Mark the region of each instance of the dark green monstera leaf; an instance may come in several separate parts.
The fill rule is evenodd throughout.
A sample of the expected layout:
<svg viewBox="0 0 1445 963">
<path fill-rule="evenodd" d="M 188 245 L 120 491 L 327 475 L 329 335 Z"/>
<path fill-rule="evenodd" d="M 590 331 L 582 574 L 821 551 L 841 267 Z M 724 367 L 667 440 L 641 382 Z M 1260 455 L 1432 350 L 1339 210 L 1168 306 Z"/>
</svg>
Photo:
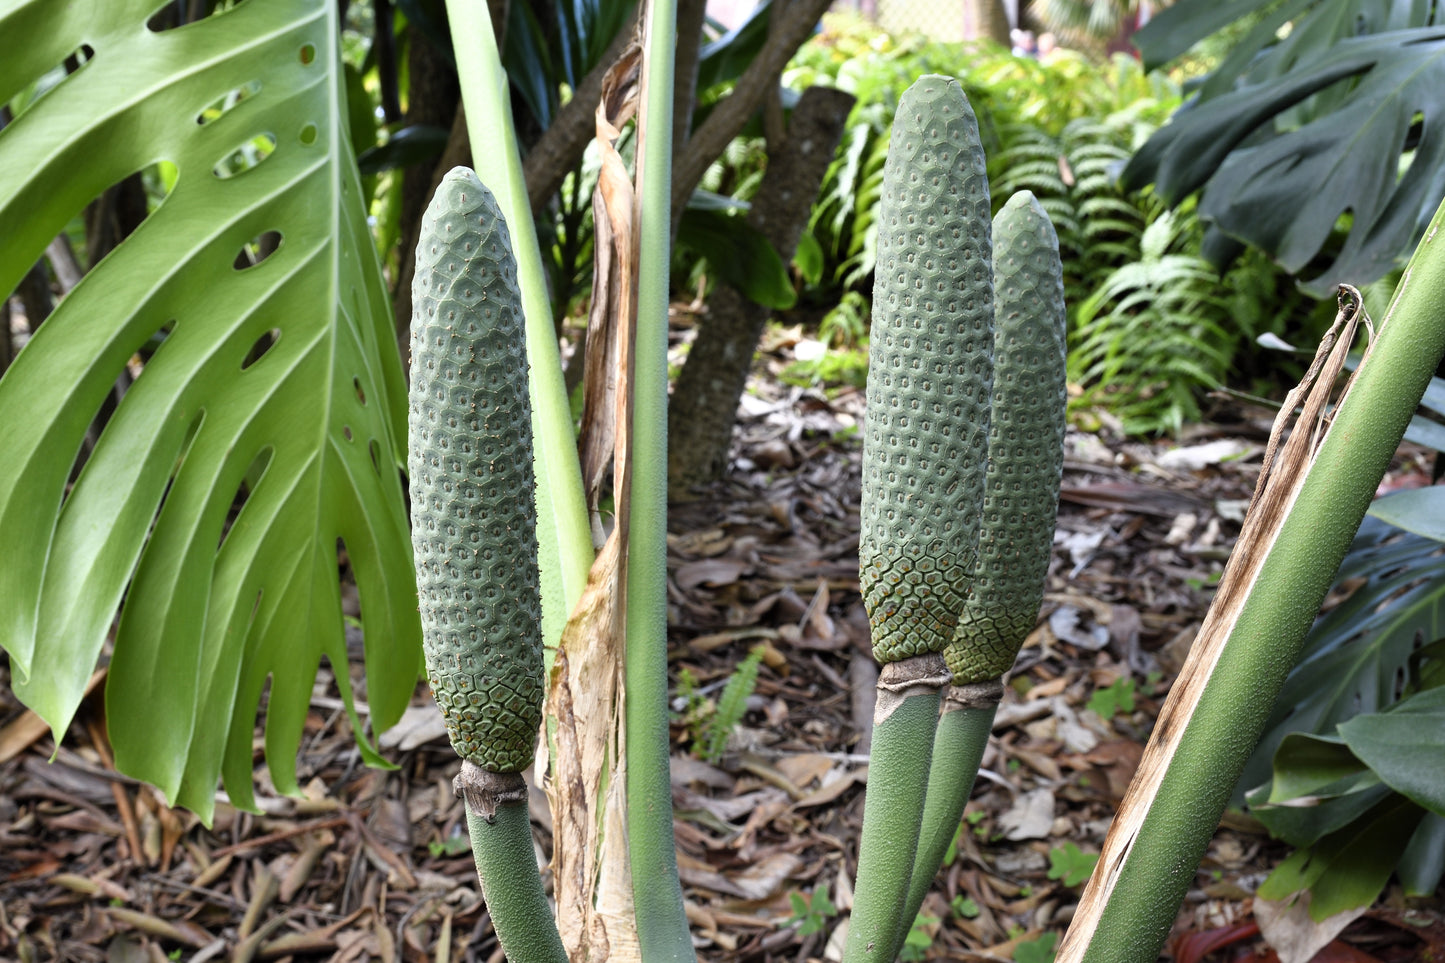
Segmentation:
<svg viewBox="0 0 1445 963">
<path fill-rule="evenodd" d="M 1445 135 L 1439 115 L 1445 94 L 1445 28 L 1435 24 L 1431 4 L 1382 0 L 1287 1 L 1265 14 L 1199 88 L 1198 96 L 1147 142 L 1122 173 L 1123 184 L 1133 188 L 1152 182 L 1171 204 L 1202 190 L 1199 212 L 1219 232 L 1267 251 L 1289 270 L 1308 274 L 1308 288 L 1323 295 L 1342 282 L 1361 284 L 1380 278 L 1412 249 L 1445 191 Z M 1168 60 L 1211 33 L 1259 9 L 1259 3 L 1187 0 L 1165 11 L 1135 37 L 1151 65 Z M 1210 248 L 1227 253 L 1231 246 L 1216 238 Z"/>
<path fill-rule="evenodd" d="M 1319 619 L 1312 629 L 1299 662 L 1285 682 L 1256 751 L 1246 765 L 1234 802 L 1242 802 L 1244 792 L 1270 780 L 1276 750 L 1291 732 L 1334 736 L 1338 725 L 1358 715 L 1379 711 L 1399 699 L 1401 679 L 1408 677 L 1420 646 L 1445 636 L 1445 547 L 1433 540 L 1403 533 L 1375 518 L 1367 517 L 1337 576 L 1336 586 L 1358 583 L 1351 594 Z"/>
</svg>

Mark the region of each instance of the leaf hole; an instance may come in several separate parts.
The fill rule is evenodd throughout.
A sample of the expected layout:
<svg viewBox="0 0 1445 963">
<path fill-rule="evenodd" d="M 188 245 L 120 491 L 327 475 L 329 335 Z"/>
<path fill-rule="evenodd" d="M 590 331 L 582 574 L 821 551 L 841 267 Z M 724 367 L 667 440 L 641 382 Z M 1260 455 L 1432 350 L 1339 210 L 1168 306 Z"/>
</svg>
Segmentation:
<svg viewBox="0 0 1445 963">
<path fill-rule="evenodd" d="M 9 105 L 13 110 L 16 117 L 22 114 L 69 77 L 77 72 L 94 57 L 94 48 L 87 44 L 82 44 L 59 62 L 56 66 L 45 72 L 35 79 L 28 97 L 23 96 L 15 98 Z M 11 118 L 6 113 L 6 120 Z"/>
<path fill-rule="evenodd" d="M 134 379 L 138 379 L 144 371 L 145 367 L 153 358 L 174 330 L 176 325 L 175 319 L 171 319 L 161 326 L 140 345 L 127 364 Z"/>
<path fill-rule="evenodd" d="M 272 328 L 260 336 L 251 346 L 242 362 L 241 369 L 245 370 L 251 367 L 259 361 L 279 342 L 281 335 L 280 328 Z"/>
<path fill-rule="evenodd" d="M 160 33 L 230 12 L 241 5 L 246 0 L 174 0 L 168 0 L 147 19 L 146 26 L 152 33 Z"/>
<path fill-rule="evenodd" d="M 345 439 L 349 442 L 354 441 L 354 436 L 351 427 L 348 425 L 343 425 L 342 432 Z"/>
<path fill-rule="evenodd" d="M 196 115 L 196 123 L 203 127 L 213 123 L 242 103 L 258 94 L 262 87 L 261 81 L 253 80 L 235 88 L 211 102 Z"/>
<path fill-rule="evenodd" d="M 77 482 L 83 469 L 106 427 L 129 389 L 144 371 L 144 367 L 159 349 L 175 326 L 174 319 L 168 321 L 140 343 L 116 373 L 115 379 L 107 388 L 96 404 L 95 414 L 88 424 L 79 444 L 68 478 L 72 484 Z M 191 427 L 192 435 L 198 424 Z M 187 445 L 191 436 L 187 434 Z"/>
<path fill-rule="evenodd" d="M 360 381 L 359 377 L 353 377 L 353 386 L 359 402 L 364 406 L 366 405 L 366 396 Z"/>
<path fill-rule="evenodd" d="M 173 162 L 162 160 L 128 172 L 98 193 L 85 205 L 65 212 L 78 217 L 83 225 L 82 242 L 72 246 L 67 235 L 60 235 L 60 244 L 47 248 L 46 255 L 59 294 L 63 297 L 80 281 L 84 274 L 118 246 L 164 203 L 177 182 L 178 170 Z"/>
<path fill-rule="evenodd" d="M 340 615 L 343 622 L 347 654 L 359 662 L 365 658 L 363 613 L 361 607 L 355 566 L 352 562 L 344 538 L 337 537 L 336 543 L 340 604 Z M 339 673 L 338 684 L 344 695 L 347 690 L 345 675 L 348 670 L 343 663 L 334 670 Z"/>
<path fill-rule="evenodd" d="M 307 123 L 301 130 L 299 134 L 299 140 L 303 145 L 310 146 L 316 142 L 318 135 L 318 129 L 316 124 L 312 123 Z"/>
<path fill-rule="evenodd" d="M 382 474 L 380 448 L 379 442 L 374 438 L 370 440 L 368 447 L 372 463 L 375 471 L 379 478 Z"/>
<path fill-rule="evenodd" d="M 271 230 L 258 235 L 240 248 L 232 266 L 237 270 L 244 270 L 258 265 L 276 251 L 281 246 L 282 236 L 279 231 Z"/>
<path fill-rule="evenodd" d="M 300 62 L 304 65 L 309 65 L 315 61 L 316 57 L 316 48 L 314 44 L 308 43 L 300 47 L 299 56 Z"/>
<path fill-rule="evenodd" d="M 1417 157 L 1424 127 L 1424 116 L 1422 112 L 1417 111 L 1412 115 L 1410 124 L 1406 131 L 1401 148 L 1401 154 L 1397 166 L 1395 184 L 1400 184 L 1409 172 Z"/>
<path fill-rule="evenodd" d="M 213 175 L 219 179 L 225 180 L 239 175 L 258 166 L 274 152 L 277 142 L 275 136 L 269 133 L 261 133 L 250 138 L 215 163 L 212 169 Z"/>
<path fill-rule="evenodd" d="M 266 445 L 255 457 L 247 468 L 232 499 L 218 544 L 218 553 L 223 549 L 230 534 L 235 528 L 250 497 L 262 480 L 274 456 L 274 446 Z"/>
</svg>

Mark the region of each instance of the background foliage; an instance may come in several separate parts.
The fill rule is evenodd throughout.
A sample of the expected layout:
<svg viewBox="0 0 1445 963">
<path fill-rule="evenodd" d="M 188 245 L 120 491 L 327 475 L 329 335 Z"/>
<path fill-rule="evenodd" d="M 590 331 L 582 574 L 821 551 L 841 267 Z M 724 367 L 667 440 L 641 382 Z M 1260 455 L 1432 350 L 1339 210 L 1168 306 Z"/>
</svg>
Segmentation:
<svg viewBox="0 0 1445 963">
<path fill-rule="evenodd" d="M 866 329 L 853 323 L 869 293 L 875 252 L 877 198 L 893 112 L 910 79 L 928 71 L 958 75 L 978 115 L 986 149 L 995 211 L 1017 190 L 1029 189 L 1038 197 L 1059 231 L 1070 323 L 1070 375 L 1074 410 L 1096 409 L 1131 433 L 1172 432 L 1199 416 L 1202 393 L 1230 382 L 1265 376 L 1277 384 L 1293 372 L 1273 358 L 1258 358 L 1254 339 L 1265 333 L 1308 340 L 1326 318 L 1313 300 L 1296 290 L 1293 278 L 1260 253 L 1242 258 L 1223 275 L 1205 258 L 1206 226 L 1191 205 L 1172 211 L 1149 190 L 1125 192 L 1116 178 L 1131 156 L 1183 103 L 1179 81 L 1160 71 L 1146 73 L 1135 58 L 1116 54 L 1103 69 L 1081 55 L 1063 51 L 1042 62 L 987 46 L 960 46 L 887 36 L 861 20 L 830 16 L 823 33 L 800 52 L 785 80 L 796 88 L 819 83 L 836 85 L 858 96 L 841 152 L 827 178 L 810 226 L 820 266 L 806 271 L 803 298 L 829 307 L 822 327 L 839 346 L 858 346 Z"/>
</svg>

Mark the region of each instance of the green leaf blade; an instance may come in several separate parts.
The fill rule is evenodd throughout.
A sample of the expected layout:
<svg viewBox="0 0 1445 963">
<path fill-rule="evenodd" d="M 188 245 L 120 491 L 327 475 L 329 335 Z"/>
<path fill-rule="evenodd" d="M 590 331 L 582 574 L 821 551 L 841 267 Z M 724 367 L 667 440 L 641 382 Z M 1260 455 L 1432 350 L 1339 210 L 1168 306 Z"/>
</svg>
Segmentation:
<svg viewBox="0 0 1445 963">
<path fill-rule="evenodd" d="M 1339 731 L 1347 746 L 1386 783 L 1419 805 L 1445 816 L 1445 768 L 1440 765 L 1445 749 L 1445 688 L 1435 688 L 1417 694 L 1399 702 L 1388 711 L 1357 716 L 1341 724 Z"/>
<path fill-rule="evenodd" d="M 0 639 L 17 663 L 18 692 L 60 733 L 67 726 L 123 596 L 127 605 L 117 630 L 107 698 L 117 765 L 209 818 L 218 771 L 237 804 L 251 801 L 251 736 L 262 691 L 270 679 L 266 739 L 274 786 L 295 790 L 294 757 L 321 655 L 331 661 L 344 702 L 352 704 L 338 583 L 337 539 L 344 540 L 362 599 L 372 727 L 379 731 L 398 718 L 413 690 L 419 661 L 419 629 L 399 465 L 404 386 L 377 256 L 369 236 L 348 132 L 334 8 L 300 0 L 250 0 L 216 16 L 157 34 L 144 27 L 154 2 L 13 5 L 0 22 L 36 24 L 40 6 L 72 8 L 75 22 L 54 16 L 64 50 L 86 42 L 96 56 L 0 134 L 0 218 L 18 227 L 0 240 L 0 280 L 17 278 L 63 224 L 102 189 L 157 159 L 172 161 L 179 171 L 175 187 L 154 213 L 64 299 L 0 382 L 0 410 L 35 414 L 0 420 L 0 441 L 18 457 L 0 470 L 0 521 L 44 555 L 45 565 L 0 566 L 0 605 L 8 614 Z M 158 328 L 175 326 L 128 390 L 68 496 L 65 479 L 91 418 L 127 360 Z M 217 163 L 264 135 L 275 150 L 224 179 L 212 172 Z M 271 458 L 221 542 L 238 488 L 260 452 Z M 244 246 L 271 230 L 280 234 L 280 245 L 255 265 L 233 267 Z M 196 119 L 207 106 L 249 82 L 258 91 L 204 125 Z M 280 335 L 258 359 L 247 360 L 267 331 Z M 15 83 L 7 64 L 0 87 Z"/>
</svg>

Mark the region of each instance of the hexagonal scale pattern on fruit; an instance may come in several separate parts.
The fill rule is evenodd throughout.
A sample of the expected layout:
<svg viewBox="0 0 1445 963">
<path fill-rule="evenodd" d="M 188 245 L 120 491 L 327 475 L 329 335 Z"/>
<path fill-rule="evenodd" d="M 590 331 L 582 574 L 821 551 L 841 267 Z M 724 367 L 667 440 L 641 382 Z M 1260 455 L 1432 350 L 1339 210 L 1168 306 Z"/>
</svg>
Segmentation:
<svg viewBox="0 0 1445 963">
<path fill-rule="evenodd" d="M 887 662 L 943 649 L 951 639 L 973 570 L 984 483 L 993 350 L 993 287 L 988 188 L 976 119 L 959 85 L 948 77 L 923 77 L 906 92 L 896 113 L 881 198 L 868 379 L 860 547 L 860 577 L 877 659 Z"/>
<path fill-rule="evenodd" d="M 1065 345 L 1065 309 L 1058 241 L 1051 222 L 1031 192 L 1019 192 L 1001 209 L 993 224 L 995 299 L 995 365 L 985 497 L 974 582 L 952 643 L 943 651 L 958 685 L 998 678 L 1010 668 L 1038 617 L 1055 528 L 1062 469 L 1066 400 Z"/>
<path fill-rule="evenodd" d="M 509 232 L 493 197 L 469 169 L 456 168 L 445 177 L 423 218 L 417 253 L 413 297 L 409 467 L 414 545 L 428 679 L 457 754 L 493 772 L 518 772 L 530 764 L 534 754 L 544 693 L 531 432 L 523 319 Z"/>
</svg>

